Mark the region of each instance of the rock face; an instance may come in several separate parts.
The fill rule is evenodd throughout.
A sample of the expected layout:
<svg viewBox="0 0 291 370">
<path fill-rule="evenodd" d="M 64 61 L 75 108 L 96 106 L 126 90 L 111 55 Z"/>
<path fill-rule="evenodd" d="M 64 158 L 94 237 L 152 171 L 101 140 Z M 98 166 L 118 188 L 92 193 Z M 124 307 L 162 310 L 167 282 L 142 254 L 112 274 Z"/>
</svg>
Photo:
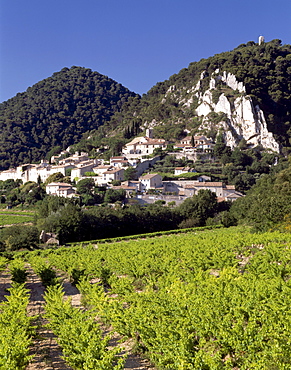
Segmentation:
<svg viewBox="0 0 291 370">
<path fill-rule="evenodd" d="M 225 71 L 221 72 L 218 69 L 209 77 L 206 72 L 202 72 L 198 81 L 194 86 L 178 90 L 174 84 L 170 87 L 163 98 L 162 103 L 169 99 L 177 102 L 185 113 L 188 109 L 195 111 L 197 116 L 201 118 L 201 123 L 197 133 L 205 134 L 222 131 L 226 144 L 232 148 L 236 147 L 243 138 L 250 147 L 260 146 L 275 152 L 280 152 L 280 146 L 275 140 L 272 133 L 268 131 L 264 113 L 258 105 L 255 106 L 251 97 L 246 94 L 246 89 L 242 82 L 238 82 L 236 76 Z M 208 86 L 205 90 L 205 85 Z"/>
<path fill-rule="evenodd" d="M 253 102 L 250 96 L 246 95 L 246 90 L 242 82 L 238 82 L 235 76 L 224 71 L 221 75 L 217 69 L 211 77 L 208 89 L 202 94 L 201 87 L 201 80 L 205 78 L 205 74 L 201 74 L 201 78 L 194 89 L 186 91 L 198 97 L 198 106 L 195 113 L 202 118 L 201 130 L 213 129 L 215 127 L 218 131 L 222 129 L 226 143 L 233 148 L 243 139 L 251 146 L 263 146 L 264 148 L 279 152 L 279 145 L 275 140 L 272 133 L 268 131 L 267 126 L 263 112 L 258 105 L 254 106 Z M 184 103 L 185 107 L 190 107 L 193 100 L 191 97 Z M 219 117 L 222 117 L 218 123 Z"/>
</svg>

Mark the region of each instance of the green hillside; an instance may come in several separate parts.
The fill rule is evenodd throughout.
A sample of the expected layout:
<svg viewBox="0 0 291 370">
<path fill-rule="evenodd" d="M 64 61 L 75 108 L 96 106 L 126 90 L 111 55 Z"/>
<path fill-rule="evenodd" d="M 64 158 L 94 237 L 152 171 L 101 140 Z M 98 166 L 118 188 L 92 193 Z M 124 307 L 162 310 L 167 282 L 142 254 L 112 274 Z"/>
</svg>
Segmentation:
<svg viewBox="0 0 291 370">
<path fill-rule="evenodd" d="M 198 100 L 194 98 L 192 103 L 188 108 L 183 104 L 189 95 L 189 91 L 196 85 L 202 73 L 206 76 L 202 82 L 202 92 L 209 88 L 210 75 L 217 70 L 229 72 L 235 75 L 238 80 L 246 86 L 246 93 L 252 97 L 255 104 L 259 104 L 265 115 L 269 131 L 274 133 L 275 139 L 279 141 L 283 147 L 290 147 L 291 129 L 291 45 L 281 45 L 281 40 L 274 40 L 261 45 L 254 42 L 243 44 L 231 51 L 221 53 L 200 61 L 191 63 L 187 68 L 182 69 L 179 73 L 172 76 L 166 81 L 157 83 L 141 100 L 134 99 L 130 104 L 126 104 L 120 112 L 114 114 L 109 124 L 109 128 L 116 134 L 123 130 L 125 139 L 135 135 L 137 125 L 142 129 L 155 119 L 154 135 L 168 139 L 177 139 L 182 136 L 185 128 L 195 134 L 202 120 L 197 115 L 195 111 L 198 105 Z M 213 120 L 219 120 L 218 115 L 214 115 Z M 229 94 L 228 90 L 222 92 Z M 171 86 L 172 90 L 168 91 Z"/>
<path fill-rule="evenodd" d="M 92 70 L 80 67 L 71 67 L 70 69 L 64 68 L 50 77 L 41 81 L 29 88 L 24 93 L 20 93 L 0 105 L 0 170 L 23 163 L 40 161 L 54 147 L 59 146 L 63 149 L 79 141 L 83 133 L 98 127 L 108 121 L 114 112 L 119 110 L 129 97 L 137 95 L 113 80 Z"/>
</svg>

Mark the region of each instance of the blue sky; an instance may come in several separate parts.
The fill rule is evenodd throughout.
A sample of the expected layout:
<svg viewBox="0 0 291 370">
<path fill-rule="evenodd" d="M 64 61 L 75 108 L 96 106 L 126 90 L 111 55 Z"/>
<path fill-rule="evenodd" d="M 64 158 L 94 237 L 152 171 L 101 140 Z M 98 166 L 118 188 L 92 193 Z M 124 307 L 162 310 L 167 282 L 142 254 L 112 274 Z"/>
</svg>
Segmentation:
<svg viewBox="0 0 291 370">
<path fill-rule="evenodd" d="M 51 0 L 0 0 L 0 102 L 7 100 L 41 80 L 50 76 L 64 67 L 79 66 L 90 68 L 113 79 L 139 94 L 145 93 L 158 82 L 168 79 L 171 75 L 188 66 L 190 62 L 196 61 L 224 51 L 231 50 L 240 44 L 250 41 L 257 41 L 259 35 L 264 35 L 266 40 L 281 39 L 284 44 L 291 44 L 291 0 L 223 0 L 219 1 L 185 0 Z"/>
</svg>

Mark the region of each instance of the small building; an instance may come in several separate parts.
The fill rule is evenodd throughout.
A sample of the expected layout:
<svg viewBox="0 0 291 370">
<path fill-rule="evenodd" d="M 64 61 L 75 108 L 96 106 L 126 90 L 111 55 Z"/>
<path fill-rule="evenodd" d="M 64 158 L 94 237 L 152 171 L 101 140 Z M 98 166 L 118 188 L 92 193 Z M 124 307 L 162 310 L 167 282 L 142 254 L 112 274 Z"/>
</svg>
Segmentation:
<svg viewBox="0 0 291 370">
<path fill-rule="evenodd" d="M 177 175 L 194 172 L 196 172 L 196 170 L 192 168 L 188 167 L 176 167 L 175 170 L 174 174 Z"/>
<path fill-rule="evenodd" d="M 81 162 L 74 167 L 71 171 L 71 181 L 72 181 L 77 178 L 80 178 L 84 176 L 86 172 L 93 172 L 93 168 L 97 166 L 96 165 L 95 161 L 91 160 L 83 162 Z"/>
<path fill-rule="evenodd" d="M 200 176 L 196 179 L 200 182 L 202 182 L 211 181 L 211 177 L 206 175 L 202 175 Z"/>
<path fill-rule="evenodd" d="M 163 139 L 155 139 L 147 137 L 139 137 L 135 138 L 130 142 L 125 145 L 122 151 L 125 155 L 128 154 L 146 155 L 150 155 L 153 154 L 154 150 L 157 148 L 166 149 L 167 145 L 167 142 Z"/>
<path fill-rule="evenodd" d="M 141 190 L 141 183 L 140 181 L 130 180 L 126 180 L 128 181 L 123 181 L 121 184 L 121 186 L 129 187 L 131 188 L 135 188 L 135 191 L 140 192 Z"/>
<path fill-rule="evenodd" d="M 122 156 L 117 156 L 115 157 L 111 157 L 110 160 L 110 165 L 114 166 L 115 167 L 129 166 L 128 165 L 128 159 L 127 161 L 126 157 Z"/>
<path fill-rule="evenodd" d="M 104 172 L 111 170 L 112 170 L 115 168 L 111 165 L 101 165 L 99 166 L 93 167 L 93 172 L 94 172 L 98 175 L 103 175 Z"/>
<path fill-rule="evenodd" d="M 60 183 L 55 182 L 48 184 L 46 187 L 46 193 L 50 195 L 53 195 L 62 197 L 69 198 L 73 197 L 76 193 L 76 192 L 72 185 L 67 183 Z"/>
<path fill-rule="evenodd" d="M 103 173 L 102 177 L 103 183 L 107 183 L 107 184 L 113 181 L 123 181 L 124 179 L 124 169 L 122 168 L 117 168 L 115 169 L 111 169 L 104 172 Z"/>
<path fill-rule="evenodd" d="M 119 190 L 124 190 L 126 194 L 126 198 L 131 198 L 134 193 L 136 193 L 137 190 L 135 186 L 119 185 L 121 186 L 113 186 L 112 189 Z"/>
<path fill-rule="evenodd" d="M 163 187 L 162 176 L 158 174 L 148 174 L 140 177 L 139 180 L 141 184 L 141 190 L 145 190 L 146 191 L 150 189 L 161 189 L 162 191 Z"/>
<path fill-rule="evenodd" d="M 179 143 L 189 145 L 195 144 L 193 145 L 195 146 L 202 144 L 205 144 L 209 142 L 210 141 L 211 143 L 211 140 L 202 135 L 203 136 L 187 136 L 183 139 L 179 141 L 181 142 Z"/>
</svg>

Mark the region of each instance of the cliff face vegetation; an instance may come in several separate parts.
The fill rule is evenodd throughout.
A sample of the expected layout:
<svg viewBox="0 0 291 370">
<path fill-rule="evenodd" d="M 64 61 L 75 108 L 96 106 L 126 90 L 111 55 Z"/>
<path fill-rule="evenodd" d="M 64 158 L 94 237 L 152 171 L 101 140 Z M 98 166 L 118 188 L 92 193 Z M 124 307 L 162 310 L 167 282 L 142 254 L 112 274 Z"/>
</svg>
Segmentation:
<svg viewBox="0 0 291 370">
<path fill-rule="evenodd" d="M 41 81 L 19 94 L 0 105 L 0 169 L 4 169 L 21 163 L 36 162 L 45 157 L 46 153 L 54 147 L 58 146 L 65 148 L 79 140 L 84 132 L 94 129 L 108 121 L 113 114 L 118 111 L 129 98 L 137 95 L 113 80 L 105 76 L 82 67 L 69 68 L 63 68 L 60 72 L 54 73 L 51 77 Z"/>
</svg>

